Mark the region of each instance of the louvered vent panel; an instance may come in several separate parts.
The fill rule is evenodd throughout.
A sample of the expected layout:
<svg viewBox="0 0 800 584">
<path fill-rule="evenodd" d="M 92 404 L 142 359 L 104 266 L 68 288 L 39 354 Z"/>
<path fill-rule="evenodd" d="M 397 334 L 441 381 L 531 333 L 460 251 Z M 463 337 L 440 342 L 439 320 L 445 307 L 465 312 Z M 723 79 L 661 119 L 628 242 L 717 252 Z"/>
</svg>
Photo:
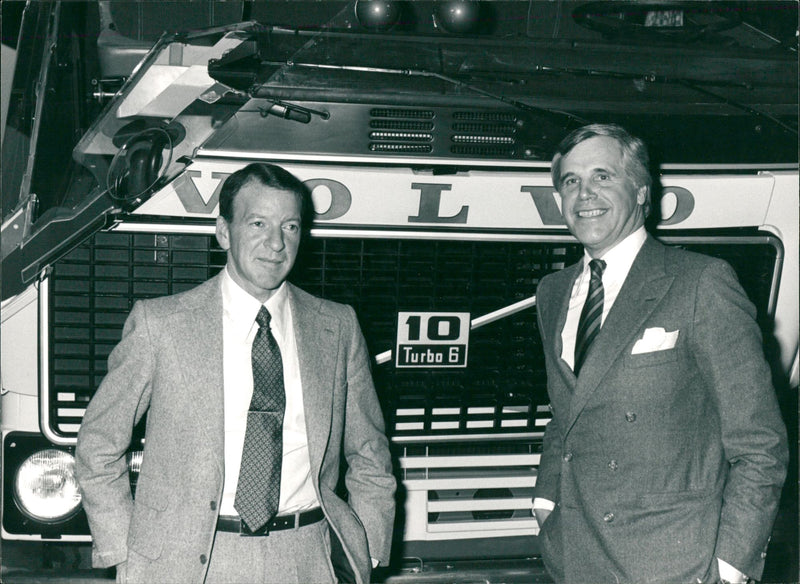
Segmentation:
<svg viewBox="0 0 800 584">
<path fill-rule="evenodd" d="M 455 155 L 481 157 L 514 157 L 521 150 L 517 142 L 517 130 L 521 127 L 522 121 L 513 114 L 507 112 L 457 111 L 453 113 L 450 131 L 450 139 L 451 143 L 450 152 Z"/>
<path fill-rule="evenodd" d="M 432 110 L 424 109 L 385 108 L 374 108 L 369 111 L 372 118 L 396 119 L 412 119 L 431 120 L 436 116 Z"/>
<path fill-rule="evenodd" d="M 368 147 L 371 152 L 422 154 L 432 152 L 434 139 L 434 111 L 422 109 L 404 109 L 372 108 L 370 112 L 370 117 L 368 139 Z"/>
<path fill-rule="evenodd" d="M 422 122 L 406 120 L 381 120 L 377 119 L 371 121 L 369 126 L 371 129 L 382 130 L 393 130 L 416 131 L 421 131 L 428 132 L 432 131 L 434 126 L 432 122 Z"/>
</svg>

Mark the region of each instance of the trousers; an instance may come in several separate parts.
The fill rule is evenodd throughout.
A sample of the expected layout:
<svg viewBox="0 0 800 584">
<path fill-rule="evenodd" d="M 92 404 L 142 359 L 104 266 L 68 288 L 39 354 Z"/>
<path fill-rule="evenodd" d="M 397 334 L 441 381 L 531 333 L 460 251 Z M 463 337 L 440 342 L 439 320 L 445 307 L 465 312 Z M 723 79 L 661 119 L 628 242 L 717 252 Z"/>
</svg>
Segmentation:
<svg viewBox="0 0 800 584">
<path fill-rule="evenodd" d="M 337 582 L 331 562 L 331 548 L 328 522 L 324 520 L 316 523 L 295 529 L 275 531 L 264 537 L 243 537 L 236 533 L 216 532 L 205 584 L 333 584 Z"/>
</svg>

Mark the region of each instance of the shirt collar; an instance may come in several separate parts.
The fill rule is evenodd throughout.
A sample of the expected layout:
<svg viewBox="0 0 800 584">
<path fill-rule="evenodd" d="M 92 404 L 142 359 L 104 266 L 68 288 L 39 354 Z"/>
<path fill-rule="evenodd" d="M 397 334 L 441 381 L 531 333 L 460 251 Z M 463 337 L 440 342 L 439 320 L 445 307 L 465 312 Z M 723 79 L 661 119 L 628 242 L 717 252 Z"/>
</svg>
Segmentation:
<svg viewBox="0 0 800 584">
<path fill-rule="evenodd" d="M 642 226 L 636 230 L 606 252 L 600 259 L 606 262 L 606 269 L 602 280 L 606 281 L 607 277 L 611 279 L 619 278 L 624 279 L 629 271 L 631 266 L 647 237 L 646 227 Z M 584 255 L 584 272 L 589 270 L 589 262 L 593 259 L 585 250 Z"/>
<path fill-rule="evenodd" d="M 235 334 L 244 339 L 249 335 L 255 325 L 255 318 L 262 305 L 256 298 L 251 295 L 232 279 L 226 265 L 223 271 L 222 284 L 222 299 L 224 315 L 234 327 Z M 286 313 L 288 309 L 288 288 L 284 281 L 272 296 L 264 304 L 270 313 L 272 320 L 270 328 L 275 332 L 281 333 L 284 329 L 284 324 L 287 320 Z"/>
</svg>

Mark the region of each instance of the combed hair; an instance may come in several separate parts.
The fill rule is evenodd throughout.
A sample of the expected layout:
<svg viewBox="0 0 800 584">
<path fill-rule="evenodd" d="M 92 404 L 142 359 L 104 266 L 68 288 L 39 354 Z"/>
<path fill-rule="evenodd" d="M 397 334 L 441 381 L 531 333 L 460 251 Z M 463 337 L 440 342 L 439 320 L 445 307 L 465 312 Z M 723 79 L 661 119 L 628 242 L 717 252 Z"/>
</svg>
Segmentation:
<svg viewBox="0 0 800 584">
<path fill-rule="evenodd" d="M 577 144 L 594 137 L 603 136 L 615 139 L 620 144 L 623 154 L 623 162 L 626 170 L 637 187 L 647 186 L 646 200 L 644 204 L 645 217 L 650 215 L 651 206 L 652 176 L 650 172 L 650 158 L 646 144 L 639 138 L 631 134 L 621 126 L 616 124 L 590 124 L 577 129 L 565 137 L 558 145 L 552 162 L 551 175 L 554 187 L 558 190 L 560 183 L 561 161 Z"/>
<path fill-rule="evenodd" d="M 301 204 L 301 219 L 304 224 L 313 209 L 311 201 L 311 193 L 302 181 L 281 167 L 267 163 L 258 162 L 250 164 L 228 176 L 225 180 L 220 191 L 219 200 L 219 214 L 230 223 L 233 219 L 233 205 L 236 194 L 246 185 L 252 181 L 273 188 L 294 193 L 298 198 Z"/>
</svg>

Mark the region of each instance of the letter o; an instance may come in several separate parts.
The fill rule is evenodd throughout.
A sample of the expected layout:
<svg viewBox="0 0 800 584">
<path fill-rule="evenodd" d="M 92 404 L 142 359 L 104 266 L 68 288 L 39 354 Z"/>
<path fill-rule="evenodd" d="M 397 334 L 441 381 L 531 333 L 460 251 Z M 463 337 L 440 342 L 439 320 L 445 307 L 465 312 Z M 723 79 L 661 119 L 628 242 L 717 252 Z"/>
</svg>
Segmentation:
<svg viewBox="0 0 800 584">
<path fill-rule="evenodd" d="M 315 219 L 319 221 L 327 221 L 339 218 L 347 213 L 351 207 L 352 201 L 352 196 L 348 188 L 343 184 L 337 181 L 330 179 L 311 179 L 303 182 L 312 194 L 312 200 L 314 200 L 314 191 L 323 186 L 330 193 L 330 203 L 327 209 L 321 213 L 316 210 L 316 200 L 314 201 L 315 205 Z"/>
<path fill-rule="evenodd" d="M 695 204 L 695 200 L 693 194 L 685 188 L 672 186 L 674 187 L 664 187 L 661 199 L 660 206 L 662 215 L 661 226 L 672 225 L 680 223 L 687 219 L 693 211 Z"/>
</svg>

